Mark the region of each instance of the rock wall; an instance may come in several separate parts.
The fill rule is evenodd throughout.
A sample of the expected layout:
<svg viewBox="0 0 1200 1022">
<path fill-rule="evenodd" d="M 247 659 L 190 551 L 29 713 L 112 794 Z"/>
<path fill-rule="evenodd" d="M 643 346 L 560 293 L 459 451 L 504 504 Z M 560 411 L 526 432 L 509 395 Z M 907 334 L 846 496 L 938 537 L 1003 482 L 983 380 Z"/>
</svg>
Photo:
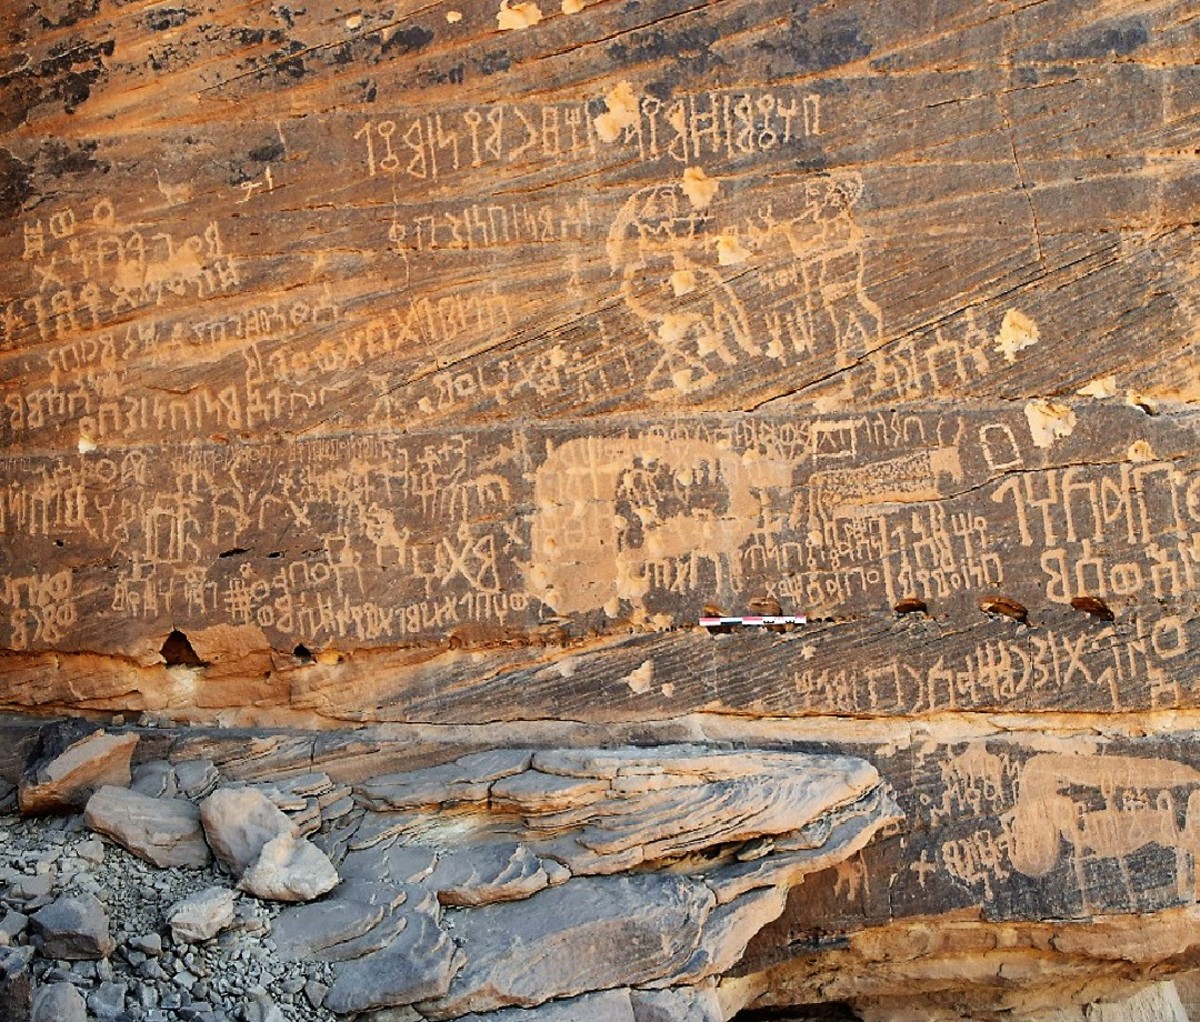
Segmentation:
<svg viewBox="0 0 1200 1022">
<path fill-rule="evenodd" d="M 35 719 L 73 714 L 139 735 L 138 758 L 205 759 L 250 780 L 322 769 L 368 800 L 373 775 L 432 768 L 484 750 L 674 745 L 838 755 L 871 763 L 897 805 L 901 822 L 798 887 L 721 980 L 721 1011 L 840 1000 L 884 1014 L 918 995 L 928 1012 L 1025 1010 L 1107 996 L 1194 960 L 1200 776 L 1200 466 L 1197 453 L 1198 24 L 1186 2 L 909 5 L 579 0 L 410 5 L 46 0 L 0 11 L 0 659 L 10 781 L 37 744 Z M 807 624 L 699 628 L 701 615 L 778 611 Z"/>
</svg>

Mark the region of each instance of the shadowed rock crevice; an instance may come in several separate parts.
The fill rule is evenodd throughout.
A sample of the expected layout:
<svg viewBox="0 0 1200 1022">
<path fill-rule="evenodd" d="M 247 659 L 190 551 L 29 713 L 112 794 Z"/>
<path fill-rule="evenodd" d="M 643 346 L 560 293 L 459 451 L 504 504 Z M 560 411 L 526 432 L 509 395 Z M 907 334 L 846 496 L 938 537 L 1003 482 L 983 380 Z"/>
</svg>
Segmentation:
<svg viewBox="0 0 1200 1022">
<path fill-rule="evenodd" d="M 192 646 L 187 636 L 181 630 L 175 629 L 168 634 L 160 650 L 160 654 L 166 666 L 202 667 L 207 665 L 201 659 Z"/>
</svg>

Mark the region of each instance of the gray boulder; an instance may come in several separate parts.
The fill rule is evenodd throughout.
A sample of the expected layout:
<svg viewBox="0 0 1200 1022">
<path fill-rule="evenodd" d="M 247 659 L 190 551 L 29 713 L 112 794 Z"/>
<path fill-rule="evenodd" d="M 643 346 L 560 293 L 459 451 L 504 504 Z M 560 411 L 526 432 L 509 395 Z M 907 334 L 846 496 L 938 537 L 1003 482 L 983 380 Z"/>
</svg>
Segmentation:
<svg viewBox="0 0 1200 1022">
<path fill-rule="evenodd" d="M 296 832 L 292 822 L 265 794 L 255 788 L 220 788 L 201 803 L 200 817 L 208 843 L 215 855 L 239 877 L 258 859 L 265 845 L 274 839 L 285 835 L 294 836 Z"/>
<path fill-rule="evenodd" d="M 92 960 L 105 958 L 114 951 L 115 943 L 109 932 L 109 917 L 102 904 L 91 895 L 83 894 L 73 897 L 62 897 L 41 909 L 31 917 L 30 922 L 34 934 L 42 939 L 41 951 L 45 957 L 69 960 Z"/>
<path fill-rule="evenodd" d="M 70 982 L 59 982 L 40 987 L 34 992 L 30 1018 L 32 1022 L 88 1022 L 86 1004 L 83 997 Z"/>
<path fill-rule="evenodd" d="M 241 876 L 238 888 L 263 899 L 292 902 L 309 901 L 333 889 L 339 882 L 338 873 L 326 855 L 308 840 L 284 833 L 267 842 L 254 862 Z"/>
</svg>

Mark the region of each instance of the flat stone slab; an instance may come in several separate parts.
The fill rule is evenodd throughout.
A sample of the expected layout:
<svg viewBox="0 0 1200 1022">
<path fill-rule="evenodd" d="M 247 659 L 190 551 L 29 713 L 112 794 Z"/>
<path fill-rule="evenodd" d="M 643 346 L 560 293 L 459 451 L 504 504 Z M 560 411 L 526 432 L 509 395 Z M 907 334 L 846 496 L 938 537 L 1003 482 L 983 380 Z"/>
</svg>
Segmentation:
<svg viewBox="0 0 1200 1022">
<path fill-rule="evenodd" d="M 716 899 L 702 883 L 674 875 L 641 874 L 632 876 L 575 878 L 560 887 L 549 888 L 524 901 L 487 905 L 453 914 L 454 937 L 468 960 L 444 997 L 422 1004 L 419 1009 L 433 1019 L 449 1019 L 464 1014 L 514 1006 L 530 1007 L 551 1000 L 618 986 L 640 984 L 662 979 L 683 967 L 700 940 L 701 929 Z"/>
<path fill-rule="evenodd" d="M 466 756 L 444 765 L 376 778 L 362 786 L 362 794 L 372 807 L 399 810 L 429 809 L 446 805 L 480 802 L 487 798 L 492 782 L 520 773 L 528 768 L 532 755 L 531 751 L 500 749 Z"/>
<path fill-rule="evenodd" d="M 326 998 L 325 1006 L 340 1014 L 411 1004 L 445 994 L 457 964 L 454 943 L 439 925 L 437 902 L 427 893 L 423 898 L 411 897 L 397 913 L 406 923 L 384 948 L 355 960 L 335 965 L 335 980 Z"/>
<path fill-rule="evenodd" d="M 436 891 L 443 905 L 474 906 L 526 898 L 549 885 L 549 878 L 538 856 L 526 845 L 515 842 L 499 843 L 470 843 L 440 856 L 433 872 L 423 883 Z"/>
<path fill-rule="evenodd" d="M 382 882 L 351 879 L 340 884 L 334 892 L 318 901 L 286 908 L 280 912 L 273 923 L 272 936 L 279 953 L 287 959 L 337 961 L 358 956 L 378 948 L 365 946 L 360 939 L 373 930 L 388 916 L 393 916 L 408 897 L 409 888 Z"/>
<path fill-rule="evenodd" d="M 93 830 L 110 838 L 134 854 L 159 867 L 200 868 L 207 864 L 211 857 L 201 824 L 200 810 L 193 804 L 183 799 L 150 797 L 124 788 L 103 787 L 89 799 L 84 815 L 85 822 Z"/>
</svg>

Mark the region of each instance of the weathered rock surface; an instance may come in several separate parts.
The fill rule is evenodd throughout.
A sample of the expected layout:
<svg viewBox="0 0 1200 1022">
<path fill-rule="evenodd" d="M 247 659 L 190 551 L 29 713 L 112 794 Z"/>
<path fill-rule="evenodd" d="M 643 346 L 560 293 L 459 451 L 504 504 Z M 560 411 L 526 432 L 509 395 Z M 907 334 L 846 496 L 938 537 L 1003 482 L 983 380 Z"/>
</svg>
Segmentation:
<svg viewBox="0 0 1200 1022">
<path fill-rule="evenodd" d="M 723 1022 L 724 1017 L 716 991 L 710 988 L 702 989 L 690 987 L 681 989 L 663 990 L 636 990 L 629 992 L 634 1022 Z"/>
<path fill-rule="evenodd" d="M 182 794 L 189 799 L 198 800 L 212 793 L 220 781 L 220 776 L 211 760 L 184 760 L 171 765 L 175 782 Z"/>
<path fill-rule="evenodd" d="M 435 869 L 427 882 L 437 890 L 439 899 L 444 905 L 471 906 L 526 898 L 549 885 L 549 877 L 543 863 L 527 845 L 514 842 L 474 844 L 460 851 L 450 851 L 439 855 Z"/>
<path fill-rule="evenodd" d="M 640 1022 L 631 1004 L 631 993 L 625 990 L 611 990 L 544 1004 L 535 1009 L 511 1008 L 488 1013 L 484 1015 L 470 1014 L 462 1017 L 462 1022 L 586 1022 Z"/>
<path fill-rule="evenodd" d="M 128 993 L 127 984 L 120 982 L 102 980 L 86 999 L 87 1008 L 99 1022 L 114 1022 L 125 1014 L 125 1004 Z"/>
<path fill-rule="evenodd" d="M 131 781 L 130 760 L 140 738 L 135 734 L 111 734 L 98 730 L 80 738 L 64 748 L 33 764 L 21 778 L 18 788 L 18 797 L 21 810 L 27 813 L 54 812 L 82 808 L 94 791 L 105 785 L 127 787 Z"/>
<path fill-rule="evenodd" d="M 1087 1015 L 1088 1022 L 1189 1022 L 1188 1016 L 1173 984 L 1168 982 L 1153 984 L 1132 997 L 1116 1003 L 1100 1003 L 1092 1006 Z"/>
<path fill-rule="evenodd" d="M 70 960 L 89 960 L 106 958 L 115 949 L 115 942 L 110 934 L 109 917 L 104 907 L 94 896 L 82 894 L 77 896 L 61 897 L 33 914 L 30 919 L 32 931 L 41 938 L 41 951 L 48 957 Z"/>
<path fill-rule="evenodd" d="M 182 943 L 194 943 L 210 939 L 232 924 L 235 918 L 235 894 L 225 888 L 211 887 L 188 897 L 172 906 L 167 917 L 173 939 Z"/>
<path fill-rule="evenodd" d="M 652 874 L 615 877 L 583 877 L 541 892 L 524 901 L 483 906 L 454 919 L 454 934 L 468 961 L 439 1003 L 422 1005 L 423 1013 L 440 1020 L 514 1005 L 533 1006 L 550 1000 L 623 985 L 638 985 L 671 978 L 680 973 L 698 942 L 716 897 L 701 881 L 669 875 Z"/>
<path fill-rule="evenodd" d="M 201 824 L 199 808 L 186 800 L 173 798 L 154 798 L 126 789 L 106 787 L 96 792 L 88 801 L 84 817 L 90 828 L 109 837 L 136 855 L 159 867 L 197 868 L 205 865 L 211 857 Z"/>
<path fill-rule="evenodd" d="M 502 755 L 469 756 L 433 769 L 367 781 L 362 789 L 376 810 L 359 821 L 346 842 L 343 871 L 354 876 L 409 880 L 447 906 L 445 924 L 461 956 L 449 973 L 450 949 L 437 944 L 435 976 L 402 974 L 389 985 L 380 978 L 404 940 L 427 936 L 438 917 L 421 916 L 422 928 L 410 935 L 411 920 L 386 949 L 340 966 L 328 1003 L 340 1012 L 422 1000 L 420 1012 L 436 1019 L 550 1002 L 632 984 L 694 984 L 733 965 L 754 933 L 783 910 L 787 889 L 809 872 L 846 859 L 896 817 L 873 769 L 863 761 L 841 757 L 717 750 L 696 746 L 666 746 L 655 750 L 621 749 L 549 753 L 516 750 Z M 412 911 L 413 898 L 388 910 L 379 891 L 358 881 L 326 902 L 287 911 L 278 921 L 279 946 L 294 957 L 313 954 L 346 961 L 345 949 Z M 413 990 L 433 980 L 449 985 L 434 1000 Z M 556 885 L 550 886 L 546 862 L 556 866 Z M 692 1004 L 691 995 L 680 993 L 678 1003 Z"/>
<path fill-rule="evenodd" d="M 337 1013 L 349 1013 L 377 1007 L 411 1004 L 446 994 L 457 964 L 455 943 L 438 922 L 439 912 L 436 899 L 427 892 L 423 898 L 407 898 L 402 906 L 404 926 L 381 948 L 354 960 L 337 965 L 335 971 L 336 978 L 327 995 L 325 1005 Z"/>
<path fill-rule="evenodd" d="M 412 893 L 420 895 L 419 889 L 383 882 L 350 879 L 341 883 L 333 894 L 317 903 L 287 908 L 277 917 L 273 929 L 273 938 L 280 954 L 289 959 L 339 961 L 357 957 L 384 946 L 391 932 L 398 932 L 404 925 L 404 914 L 395 912 Z M 376 929 L 386 916 L 397 921 L 376 934 Z M 371 938 L 363 939 L 370 932 Z"/>
</svg>

